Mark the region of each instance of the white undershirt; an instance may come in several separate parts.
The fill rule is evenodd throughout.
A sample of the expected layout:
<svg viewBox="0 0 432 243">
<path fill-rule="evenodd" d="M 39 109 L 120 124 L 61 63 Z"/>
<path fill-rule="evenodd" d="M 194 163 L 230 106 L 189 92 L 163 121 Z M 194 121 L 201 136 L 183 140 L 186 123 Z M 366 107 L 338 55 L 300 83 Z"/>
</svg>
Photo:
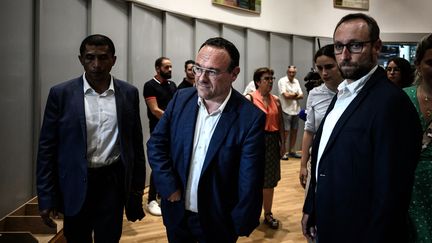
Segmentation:
<svg viewBox="0 0 432 243">
<path fill-rule="evenodd" d="M 85 77 L 85 73 L 83 74 L 84 100 L 85 114 L 86 120 L 87 142 L 87 153 L 88 167 L 95 168 L 105 166 L 111 164 L 119 158 L 120 153 L 117 142 L 118 136 L 118 130 L 116 106 L 113 82 L 113 78 L 111 77 L 109 88 L 101 94 L 97 93 L 89 84 Z"/>
<path fill-rule="evenodd" d="M 346 109 L 361 90 L 369 78 L 374 73 L 378 66 L 375 66 L 368 74 L 359 79 L 348 84 L 347 80 L 344 80 L 338 87 L 337 99 L 335 103 L 334 107 L 327 116 L 324 122 L 323 127 L 322 133 L 318 149 L 317 160 L 317 164 L 315 173 L 317 184 L 318 182 L 318 171 L 320 160 L 326 146 L 336 124 Z"/>
<path fill-rule="evenodd" d="M 223 111 L 231 95 L 232 91 L 231 89 L 228 95 L 218 109 L 210 114 L 208 112 L 204 104 L 205 101 L 201 98 L 198 98 L 198 104 L 199 108 L 195 127 L 193 148 L 191 160 L 185 195 L 185 208 L 190 211 L 198 213 L 198 189 L 200 177 L 210 141 Z"/>
</svg>

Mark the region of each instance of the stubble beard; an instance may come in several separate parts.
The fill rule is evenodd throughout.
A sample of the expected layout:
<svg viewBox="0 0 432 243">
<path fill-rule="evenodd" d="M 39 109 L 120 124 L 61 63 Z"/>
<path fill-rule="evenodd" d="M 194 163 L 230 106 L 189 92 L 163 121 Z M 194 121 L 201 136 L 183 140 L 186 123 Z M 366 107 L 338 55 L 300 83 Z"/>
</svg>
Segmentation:
<svg viewBox="0 0 432 243">
<path fill-rule="evenodd" d="M 343 78 L 346 79 L 353 80 L 357 80 L 369 73 L 373 66 L 373 59 L 371 55 L 368 59 L 360 63 L 359 62 L 353 63 L 352 63 L 348 61 L 341 61 L 343 62 L 339 65 Z M 349 69 L 343 68 L 345 67 L 350 67 Z"/>
<path fill-rule="evenodd" d="M 171 72 L 160 72 L 160 76 L 165 79 L 167 80 L 171 78 Z"/>
</svg>

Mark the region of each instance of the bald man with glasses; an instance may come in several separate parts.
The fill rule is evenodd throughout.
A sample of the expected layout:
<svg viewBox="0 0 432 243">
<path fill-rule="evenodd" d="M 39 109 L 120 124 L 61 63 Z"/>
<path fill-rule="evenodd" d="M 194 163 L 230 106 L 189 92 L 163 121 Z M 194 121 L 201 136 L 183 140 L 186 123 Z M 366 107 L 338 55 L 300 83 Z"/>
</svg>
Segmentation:
<svg viewBox="0 0 432 243">
<path fill-rule="evenodd" d="M 320 243 L 339 243 L 408 242 L 407 213 L 413 183 L 414 173 L 421 146 L 421 129 L 419 120 L 415 109 L 406 95 L 386 78 L 385 70 L 377 65 L 379 51 L 382 45 L 379 35 L 379 27 L 374 19 L 364 14 L 349 14 L 341 19 L 334 32 L 334 49 L 337 63 L 345 79 L 338 87 L 338 92 L 332 101 L 317 133 L 312 148 L 312 175 L 307 197 L 304 203 L 302 225 L 304 235 L 310 239 L 316 239 Z"/>
</svg>

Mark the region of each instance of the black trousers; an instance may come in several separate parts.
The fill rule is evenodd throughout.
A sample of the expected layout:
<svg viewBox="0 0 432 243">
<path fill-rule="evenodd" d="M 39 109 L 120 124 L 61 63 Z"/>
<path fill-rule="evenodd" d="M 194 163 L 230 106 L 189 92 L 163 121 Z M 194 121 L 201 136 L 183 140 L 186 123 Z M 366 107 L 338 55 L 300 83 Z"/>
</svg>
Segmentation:
<svg viewBox="0 0 432 243">
<path fill-rule="evenodd" d="M 94 169 L 88 168 L 88 185 L 86 197 L 84 204 L 80 211 L 76 216 L 64 216 L 64 233 L 68 243 L 89 243 L 93 242 L 93 235 L 95 243 L 117 243 L 120 239 L 122 231 L 123 211 L 125 202 L 124 197 L 124 172 L 121 161 L 108 166 Z"/>
<path fill-rule="evenodd" d="M 148 203 L 149 203 L 154 200 L 157 200 L 157 192 L 155 184 L 153 180 L 153 174 L 151 171 L 150 176 L 148 196 Z"/>
<path fill-rule="evenodd" d="M 237 241 L 238 237 L 234 235 L 226 236 L 228 235 L 219 235 L 219 237 L 213 237 L 209 238 L 205 233 L 202 228 L 199 217 L 198 213 L 196 213 L 186 210 L 183 218 L 179 226 L 175 228 L 171 229 L 167 229 L 167 238 L 170 243 L 219 243 L 221 242 L 226 243 L 234 243 Z"/>
</svg>

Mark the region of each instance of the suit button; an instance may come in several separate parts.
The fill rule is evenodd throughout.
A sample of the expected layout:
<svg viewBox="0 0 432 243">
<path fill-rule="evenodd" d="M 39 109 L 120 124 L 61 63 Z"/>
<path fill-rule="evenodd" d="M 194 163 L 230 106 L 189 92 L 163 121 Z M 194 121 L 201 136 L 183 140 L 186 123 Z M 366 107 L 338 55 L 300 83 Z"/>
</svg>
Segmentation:
<svg viewBox="0 0 432 243">
<path fill-rule="evenodd" d="M 87 182 L 87 178 L 83 178 L 83 182 Z"/>
</svg>

